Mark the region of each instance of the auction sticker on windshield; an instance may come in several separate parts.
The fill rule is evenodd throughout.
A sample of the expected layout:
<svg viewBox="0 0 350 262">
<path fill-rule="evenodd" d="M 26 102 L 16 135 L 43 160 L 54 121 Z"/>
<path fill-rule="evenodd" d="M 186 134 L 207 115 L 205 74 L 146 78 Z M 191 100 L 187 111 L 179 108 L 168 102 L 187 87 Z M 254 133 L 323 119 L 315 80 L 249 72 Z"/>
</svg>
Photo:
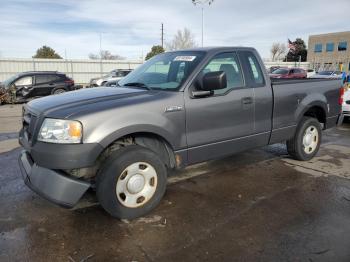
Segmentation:
<svg viewBox="0 0 350 262">
<path fill-rule="evenodd" d="M 191 62 L 197 57 L 195 56 L 178 56 L 174 58 L 174 61 L 180 61 Z"/>
</svg>

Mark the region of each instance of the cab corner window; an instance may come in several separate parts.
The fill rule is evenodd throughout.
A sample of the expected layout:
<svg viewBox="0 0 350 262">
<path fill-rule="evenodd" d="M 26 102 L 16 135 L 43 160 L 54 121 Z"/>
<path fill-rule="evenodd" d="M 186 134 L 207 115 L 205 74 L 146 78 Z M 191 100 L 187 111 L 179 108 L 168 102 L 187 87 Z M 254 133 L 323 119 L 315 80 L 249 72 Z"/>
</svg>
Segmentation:
<svg viewBox="0 0 350 262">
<path fill-rule="evenodd" d="M 219 89 L 214 91 L 214 95 L 223 94 L 232 89 L 243 87 L 244 83 L 242 75 L 242 72 L 236 53 L 224 53 L 216 55 L 205 67 L 202 71 L 203 75 L 209 72 L 221 71 L 225 72 L 227 81 L 227 87 L 224 89 Z"/>
<path fill-rule="evenodd" d="M 263 72 L 262 71 L 259 63 L 256 57 L 253 53 L 249 51 L 244 51 L 243 54 L 244 59 L 245 59 L 248 66 L 249 72 L 249 79 L 253 88 L 254 87 L 264 86 L 265 83 L 264 80 Z"/>
</svg>

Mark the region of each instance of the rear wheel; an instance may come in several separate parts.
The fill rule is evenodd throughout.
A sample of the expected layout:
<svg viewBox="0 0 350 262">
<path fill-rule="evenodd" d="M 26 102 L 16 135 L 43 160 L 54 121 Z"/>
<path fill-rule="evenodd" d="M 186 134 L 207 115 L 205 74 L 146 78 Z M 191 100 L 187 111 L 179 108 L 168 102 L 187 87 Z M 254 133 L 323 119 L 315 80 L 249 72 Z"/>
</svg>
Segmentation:
<svg viewBox="0 0 350 262">
<path fill-rule="evenodd" d="M 110 155 L 103 165 L 97 176 L 96 185 L 96 192 L 99 202 L 106 211 L 113 216 L 119 218 L 132 219 L 146 214 L 157 206 L 165 193 L 167 180 L 167 171 L 165 165 L 157 155 L 149 149 L 139 146 L 134 145 L 125 147 Z"/>
<path fill-rule="evenodd" d="M 66 92 L 66 90 L 62 88 L 58 88 L 60 89 L 56 89 L 51 93 L 55 95 L 60 94 Z"/>
<path fill-rule="evenodd" d="M 297 160 L 306 161 L 312 159 L 317 153 L 319 149 L 321 141 L 322 135 L 321 128 L 320 124 L 317 119 L 310 117 L 303 117 L 298 126 L 295 134 L 293 138 L 287 141 L 287 148 L 288 152 L 293 158 Z"/>
</svg>

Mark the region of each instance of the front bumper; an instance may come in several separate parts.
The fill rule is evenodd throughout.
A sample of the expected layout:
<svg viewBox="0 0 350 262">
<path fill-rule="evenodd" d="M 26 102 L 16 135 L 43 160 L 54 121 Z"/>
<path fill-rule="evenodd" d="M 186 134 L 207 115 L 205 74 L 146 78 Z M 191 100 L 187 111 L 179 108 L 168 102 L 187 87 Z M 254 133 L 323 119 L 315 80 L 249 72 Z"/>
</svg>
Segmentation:
<svg viewBox="0 0 350 262">
<path fill-rule="evenodd" d="M 53 170 L 41 167 L 34 163 L 31 157 L 28 152 L 22 151 L 19 157 L 19 164 L 24 182 L 30 188 L 35 192 L 44 198 L 61 206 L 67 207 L 69 208 L 74 206 L 88 189 L 91 185 L 90 183 L 70 177 L 66 175 L 62 172 L 57 170 Z"/>
<path fill-rule="evenodd" d="M 88 167 L 94 165 L 96 160 L 103 150 L 103 148 L 100 144 L 96 143 L 80 144 L 62 144 L 48 143 L 37 141 L 33 144 L 28 141 L 28 137 L 22 128 L 19 134 L 19 142 L 23 147 L 31 156 L 34 162 L 40 166 L 50 169 L 72 169 Z"/>
</svg>

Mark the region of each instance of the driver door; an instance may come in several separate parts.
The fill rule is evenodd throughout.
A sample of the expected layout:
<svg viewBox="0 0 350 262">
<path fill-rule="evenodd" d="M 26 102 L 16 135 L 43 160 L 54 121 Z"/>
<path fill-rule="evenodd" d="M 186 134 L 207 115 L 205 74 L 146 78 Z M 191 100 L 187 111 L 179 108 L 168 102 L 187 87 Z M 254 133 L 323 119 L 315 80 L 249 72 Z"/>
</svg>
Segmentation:
<svg viewBox="0 0 350 262">
<path fill-rule="evenodd" d="M 188 160 L 189 164 L 195 163 L 217 158 L 237 152 L 252 146 L 248 137 L 254 133 L 254 96 L 253 89 L 246 86 L 238 55 L 234 52 L 216 54 L 198 75 L 198 81 L 206 72 L 223 71 L 226 73 L 227 85 L 226 89 L 215 90 L 213 95 L 199 98 L 191 96 L 191 91 L 197 88 L 195 86 L 191 86 L 185 95 L 186 117 L 186 126 L 188 150 Z"/>
</svg>

